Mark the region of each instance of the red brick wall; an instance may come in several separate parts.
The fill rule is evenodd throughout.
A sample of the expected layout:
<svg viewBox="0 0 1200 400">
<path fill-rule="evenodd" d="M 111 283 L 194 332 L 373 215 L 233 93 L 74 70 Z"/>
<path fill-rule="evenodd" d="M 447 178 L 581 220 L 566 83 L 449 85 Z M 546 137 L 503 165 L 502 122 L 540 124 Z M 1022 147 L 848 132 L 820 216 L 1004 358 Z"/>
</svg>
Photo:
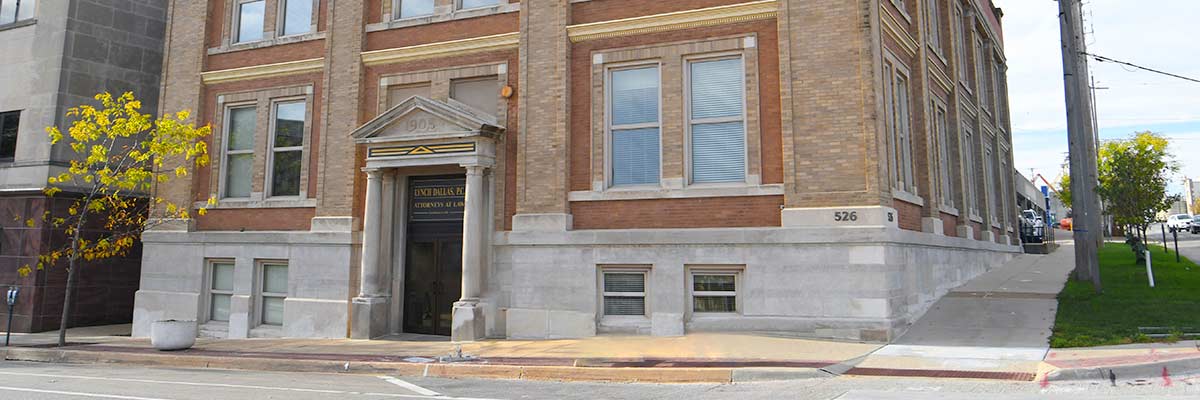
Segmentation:
<svg viewBox="0 0 1200 400">
<path fill-rule="evenodd" d="M 212 71 L 259 65 L 319 58 L 325 56 L 325 40 L 312 40 L 290 44 L 273 46 L 257 49 L 247 50 L 211 55 L 207 57 L 206 71 Z"/>
<path fill-rule="evenodd" d="M 401 47 L 471 38 L 515 32 L 519 31 L 519 13 L 505 13 L 476 18 L 466 19 L 373 32 L 367 33 L 364 51 Z"/>
<path fill-rule="evenodd" d="M 604 0 L 576 3 L 572 5 L 571 14 L 572 24 L 580 24 L 666 13 L 725 5 L 744 3 L 748 0 L 686 0 L 664 1 L 626 0 Z"/>
<path fill-rule="evenodd" d="M 972 239 L 976 240 L 980 240 L 982 235 L 981 234 L 983 229 L 982 224 L 971 221 L 970 224 L 972 231 L 972 235 L 973 235 Z"/>
<path fill-rule="evenodd" d="M 895 200 L 894 205 L 897 211 L 899 227 L 902 229 L 916 231 L 922 231 L 921 214 L 921 206 L 903 201 Z"/>
<path fill-rule="evenodd" d="M 612 201 L 584 202 L 572 202 L 571 207 L 575 230 L 600 229 L 692 228 L 741 227 L 757 227 L 780 226 L 780 208 L 783 203 L 783 196 L 759 196 L 755 197 L 735 197 Z"/>
<path fill-rule="evenodd" d="M 310 229 L 311 220 L 315 215 L 315 208 L 257 208 L 253 209 L 218 209 L 208 210 L 207 215 L 197 218 L 197 230 L 206 231 L 306 231 Z"/>
<path fill-rule="evenodd" d="M 958 221 L 958 217 L 951 214 L 941 213 L 940 215 L 943 223 L 943 227 L 944 235 L 949 236 L 956 237 L 958 236 L 957 229 Z"/>
</svg>

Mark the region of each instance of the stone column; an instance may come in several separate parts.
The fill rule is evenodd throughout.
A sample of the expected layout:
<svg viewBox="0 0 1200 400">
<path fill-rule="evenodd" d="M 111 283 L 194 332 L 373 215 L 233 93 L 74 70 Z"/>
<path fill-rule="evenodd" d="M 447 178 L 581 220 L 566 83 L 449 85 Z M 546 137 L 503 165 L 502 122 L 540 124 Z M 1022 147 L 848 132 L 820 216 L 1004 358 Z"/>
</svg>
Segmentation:
<svg viewBox="0 0 1200 400">
<path fill-rule="evenodd" d="M 466 183 L 462 267 L 462 294 L 460 300 L 453 305 L 452 341 L 475 341 L 485 338 L 485 319 L 479 301 L 482 291 L 481 283 L 484 265 L 483 260 L 486 233 L 485 229 L 487 217 L 485 198 L 486 187 L 484 181 L 485 167 L 474 165 L 466 165 Z"/>
<path fill-rule="evenodd" d="M 385 271 L 381 271 L 380 259 L 382 246 L 383 171 L 375 169 L 367 171 L 366 204 L 365 203 L 363 238 L 362 242 L 360 291 L 358 296 L 353 299 L 353 316 L 351 332 L 351 339 L 368 339 L 380 336 L 386 333 L 387 323 L 387 295 L 380 281 Z"/>
</svg>

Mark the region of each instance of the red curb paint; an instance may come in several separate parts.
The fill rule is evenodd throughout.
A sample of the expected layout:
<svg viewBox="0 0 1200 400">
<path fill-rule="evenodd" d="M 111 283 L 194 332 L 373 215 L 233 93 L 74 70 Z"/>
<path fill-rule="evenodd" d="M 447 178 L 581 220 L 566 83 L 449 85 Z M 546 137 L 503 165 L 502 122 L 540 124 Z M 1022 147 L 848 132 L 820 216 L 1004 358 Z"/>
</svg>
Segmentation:
<svg viewBox="0 0 1200 400">
<path fill-rule="evenodd" d="M 1162 376 L 1164 381 L 1163 385 L 1168 387 L 1172 385 L 1172 381 L 1169 374 L 1168 369 L 1165 365 L 1162 370 Z"/>
<path fill-rule="evenodd" d="M 1048 374 L 1045 374 L 1040 382 L 1041 389 L 1042 388 L 1047 388 L 1050 384 L 1049 380 L 1048 379 Z"/>
</svg>

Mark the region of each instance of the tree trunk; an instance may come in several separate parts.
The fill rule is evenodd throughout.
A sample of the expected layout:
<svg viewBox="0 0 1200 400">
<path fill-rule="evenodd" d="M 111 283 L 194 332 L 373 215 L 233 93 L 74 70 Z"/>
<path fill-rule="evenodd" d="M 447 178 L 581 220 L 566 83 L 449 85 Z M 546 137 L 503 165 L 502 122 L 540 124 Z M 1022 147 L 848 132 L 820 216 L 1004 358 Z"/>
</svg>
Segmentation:
<svg viewBox="0 0 1200 400">
<path fill-rule="evenodd" d="M 68 277 L 65 290 L 63 307 L 58 335 L 58 346 L 62 347 L 66 346 L 66 332 L 68 325 L 75 286 L 76 278 L 79 270 L 78 265 L 79 256 L 78 253 L 83 218 L 81 218 L 72 237 L 71 250 L 68 273 Z"/>
</svg>

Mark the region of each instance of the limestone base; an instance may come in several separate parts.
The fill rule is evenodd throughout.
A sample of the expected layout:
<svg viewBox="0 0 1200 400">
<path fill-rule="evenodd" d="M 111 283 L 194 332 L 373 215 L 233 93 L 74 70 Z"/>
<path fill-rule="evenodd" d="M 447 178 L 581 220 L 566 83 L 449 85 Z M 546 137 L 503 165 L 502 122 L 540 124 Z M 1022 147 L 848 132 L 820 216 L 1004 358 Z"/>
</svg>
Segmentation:
<svg viewBox="0 0 1200 400">
<path fill-rule="evenodd" d="M 371 339 L 383 336 L 388 333 L 388 322 L 390 301 L 390 297 L 357 297 L 352 300 L 352 312 L 351 339 Z"/>
<path fill-rule="evenodd" d="M 452 313 L 451 340 L 454 342 L 471 342 L 485 339 L 486 324 L 483 309 L 477 302 L 460 301 L 454 304 Z"/>
</svg>

